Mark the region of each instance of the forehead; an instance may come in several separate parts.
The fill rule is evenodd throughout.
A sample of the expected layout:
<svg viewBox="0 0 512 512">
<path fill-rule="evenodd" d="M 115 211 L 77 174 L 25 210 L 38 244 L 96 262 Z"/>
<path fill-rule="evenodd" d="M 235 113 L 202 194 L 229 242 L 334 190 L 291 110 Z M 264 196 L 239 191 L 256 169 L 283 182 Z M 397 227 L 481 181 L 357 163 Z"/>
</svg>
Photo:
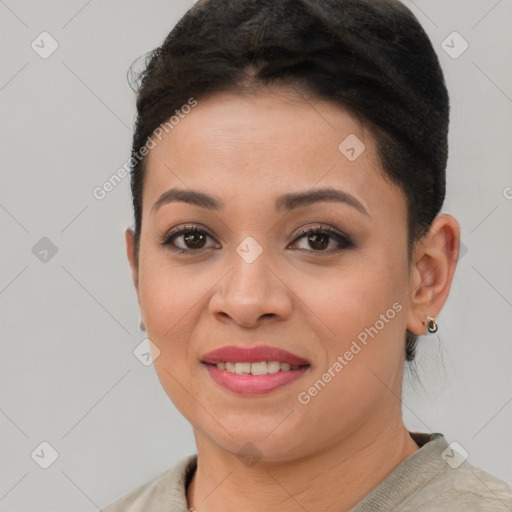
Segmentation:
<svg viewBox="0 0 512 512">
<path fill-rule="evenodd" d="M 401 192 L 389 184 L 382 175 L 373 140 L 360 122 L 344 108 L 333 103 L 309 98 L 291 90 L 274 89 L 256 94 L 242 95 L 222 93 L 201 101 L 187 114 L 182 114 L 169 133 L 163 133 L 147 157 L 143 203 L 145 209 L 151 207 L 162 192 L 175 186 L 198 189 L 205 191 L 212 190 L 232 203 L 238 201 L 246 205 L 282 193 L 331 186 L 338 187 L 356 196 L 370 211 L 377 195 L 391 193 L 390 206 Z"/>
</svg>

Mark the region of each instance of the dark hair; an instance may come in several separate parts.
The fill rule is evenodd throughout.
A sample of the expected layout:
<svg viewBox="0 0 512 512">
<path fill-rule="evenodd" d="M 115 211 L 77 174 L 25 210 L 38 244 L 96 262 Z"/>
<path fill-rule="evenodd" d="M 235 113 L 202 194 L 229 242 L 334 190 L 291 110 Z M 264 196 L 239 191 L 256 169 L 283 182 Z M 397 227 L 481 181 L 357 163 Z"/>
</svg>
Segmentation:
<svg viewBox="0 0 512 512">
<path fill-rule="evenodd" d="M 411 11 L 397 0 L 199 0 L 179 21 L 160 46 L 147 54 L 143 71 L 137 75 L 137 116 L 132 148 L 131 183 L 135 223 L 135 258 L 138 256 L 142 215 L 142 197 L 146 159 L 139 156 L 140 151 L 154 131 L 192 98 L 196 100 L 222 92 L 256 92 L 266 84 L 290 86 L 315 98 L 326 99 L 347 108 L 365 124 L 374 139 L 384 176 L 403 190 L 407 198 L 408 218 L 408 256 L 411 261 L 413 243 L 423 236 L 442 207 L 445 195 L 445 171 L 448 153 L 449 98 L 438 58 L 427 35 Z M 406 330 L 406 361 L 414 360 L 417 336 Z"/>
</svg>

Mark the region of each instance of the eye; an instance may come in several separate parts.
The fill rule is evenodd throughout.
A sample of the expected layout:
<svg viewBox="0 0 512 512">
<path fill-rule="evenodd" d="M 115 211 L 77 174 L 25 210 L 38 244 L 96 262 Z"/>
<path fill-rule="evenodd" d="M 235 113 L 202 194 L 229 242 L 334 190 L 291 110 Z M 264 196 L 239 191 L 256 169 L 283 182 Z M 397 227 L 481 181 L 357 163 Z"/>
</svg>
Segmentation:
<svg viewBox="0 0 512 512">
<path fill-rule="evenodd" d="M 205 246 L 207 237 L 212 237 L 206 230 L 199 229 L 197 225 L 187 225 L 181 227 L 179 230 L 175 229 L 166 234 L 161 241 L 161 245 L 168 247 L 172 250 L 181 253 L 204 250 L 209 248 Z M 175 242 L 177 240 L 181 241 L 182 246 L 177 246 Z"/>
<path fill-rule="evenodd" d="M 342 234 L 330 227 L 315 226 L 311 228 L 303 228 L 298 231 L 298 236 L 292 244 L 295 244 L 302 239 L 311 247 L 299 247 L 300 250 L 305 250 L 310 252 L 325 253 L 329 254 L 353 247 L 355 245 L 348 236 Z M 160 244 L 178 253 L 187 253 L 197 252 L 215 247 L 208 247 L 206 243 L 207 238 L 213 238 L 207 230 L 200 229 L 198 225 L 186 225 L 172 230 L 163 237 Z M 326 249 L 333 240 L 338 244 L 338 248 L 332 250 L 326 251 Z M 177 245 L 177 241 L 181 241 L 181 246 Z"/>
<path fill-rule="evenodd" d="M 296 243 L 302 239 L 305 241 L 305 245 L 309 245 L 309 247 L 303 247 L 298 249 L 310 251 L 312 247 L 313 252 L 332 253 L 353 247 L 355 245 L 350 238 L 340 233 L 328 226 L 325 227 L 317 226 L 312 228 L 301 228 L 298 233 L 300 236 L 293 242 Z M 332 241 L 337 242 L 338 247 L 333 250 L 325 251 Z"/>
</svg>

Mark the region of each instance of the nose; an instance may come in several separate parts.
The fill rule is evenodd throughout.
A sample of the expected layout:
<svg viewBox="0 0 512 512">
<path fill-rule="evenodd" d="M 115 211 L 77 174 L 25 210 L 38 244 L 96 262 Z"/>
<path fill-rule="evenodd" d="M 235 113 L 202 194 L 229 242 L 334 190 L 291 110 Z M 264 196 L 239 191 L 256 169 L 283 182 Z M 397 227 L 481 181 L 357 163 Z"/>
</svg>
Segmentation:
<svg viewBox="0 0 512 512">
<path fill-rule="evenodd" d="M 231 321 L 243 327 L 249 328 L 258 326 L 263 322 L 284 320 L 290 316 L 292 309 L 291 290 L 277 269 L 273 268 L 271 258 L 266 255 L 264 250 L 254 261 L 244 259 L 238 252 L 234 251 L 228 263 L 231 269 L 224 278 L 218 284 L 210 300 L 209 307 L 210 313 L 222 321 Z"/>
</svg>

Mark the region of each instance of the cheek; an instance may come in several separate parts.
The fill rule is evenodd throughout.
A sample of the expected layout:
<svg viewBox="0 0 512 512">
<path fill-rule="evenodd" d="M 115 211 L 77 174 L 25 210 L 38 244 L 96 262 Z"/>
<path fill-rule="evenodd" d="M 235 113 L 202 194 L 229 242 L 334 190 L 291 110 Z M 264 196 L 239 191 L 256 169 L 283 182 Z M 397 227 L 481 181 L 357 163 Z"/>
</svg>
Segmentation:
<svg viewBox="0 0 512 512">
<path fill-rule="evenodd" d="M 376 407 L 397 384 L 397 377 L 402 369 L 405 344 L 403 340 L 406 320 L 405 315 L 404 297 L 407 292 L 407 275 L 404 264 L 396 254 L 396 263 L 387 264 L 383 258 L 370 265 L 363 261 L 337 273 L 332 273 L 332 279 L 327 283 L 312 279 L 301 288 L 305 303 L 318 315 L 322 322 L 315 321 L 322 330 L 318 332 L 326 353 L 308 386 L 312 385 L 320 379 L 329 383 L 324 387 L 321 382 L 311 391 L 315 395 L 317 388 L 322 390 L 312 401 L 310 411 L 316 411 L 320 414 L 324 407 L 331 407 L 341 414 L 350 409 L 355 416 L 366 414 L 372 407 Z M 315 315 L 309 313 L 309 318 L 316 319 Z M 308 387 L 303 390 L 308 394 Z"/>
<path fill-rule="evenodd" d="M 304 274 L 301 280 L 295 279 L 294 291 L 300 300 L 298 305 L 318 327 L 318 333 L 330 351 L 344 346 L 376 323 L 380 331 L 395 331 L 401 328 L 401 320 L 396 322 L 398 310 L 403 308 L 402 301 L 405 291 L 404 278 L 382 266 L 360 264 L 335 271 L 330 271 L 328 276 Z M 384 321 L 385 329 L 381 328 Z M 380 316 L 384 314 L 384 320 Z"/>
<path fill-rule="evenodd" d="M 146 324 L 148 338 L 158 347 L 159 353 L 154 362 L 155 371 L 163 389 L 176 407 L 187 419 L 191 420 L 191 396 L 196 397 L 201 393 L 196 388 L 194 375 L 201 369 L 192 352 L 190 336 L 197 321 L 198 311 L 205 306 L 201 299 L 207 287 L 200 288 L 198 282 L 186 269 L 170 265 L 167 261 L 162 264 L 162 258 L 154 256 L 152 261 L 151 257 L 147 258 L 145 267 L 140 276 L 140 300 Z"/>
<path fill-rule="evenodd" d="M 198 287 L 199 283 L 194 279 L 193 274 L 184 267 L 174 265 L 156 251 L 147 251 L 145 255 L 144 264 L 140 271 L 139 290 L 141 305 L 146 322 L 156 340 L 161 342 L 165 339 L 173 338 L 183 320 L 192 309 L 204 291 Z"/>
<path fill-rule="evenodd" d="M 205 287 L 201 287 L 187 269 L 170 264 L 157 254 L 148 255 L 140 275 L 139 293 L 142 313 L 145 320 L 148 338 L 157 346 L 160 352 L 154 363 L 159 378 L 167 393 L 174 398 L 180 395 L 180 383 L 190 381 L 187 376 L 194 367 L 193 355 L 191 351 L 190 337 L 197 322 L 198 311 L 204 306 L 200 298 L 204 295 Z"/>
<path fill-rule="evenodd" d="M 321 322 L 317 322 L 313 313 L 307 316 L 322 327 L 320 335 L 322 345 L 326 352 L 311 378 L 304 382 L 300 399 L 299 411 L 307 412 L 315 430 L 329 436 L 363 421 L 385 403 L 394 400 L 394 395 L 388 390 L 396 388 L 403 363 L 405 319 L 401 290 L 402 285 L 397 275 L 390 275 L 385 279 L 377 278 L 382 272 L 382 267 L 373 271 L 366 270 L 359 272 L 352 268 L 350 276 L 343 276 L 323 287 L 317 283 L 317 287 L 304 287 L 302 292 L 308 297 L 304 300 L 312 311 L 318 312 Z M 326 419 L 326 410 L 330 413 Z"/>
</svg>

